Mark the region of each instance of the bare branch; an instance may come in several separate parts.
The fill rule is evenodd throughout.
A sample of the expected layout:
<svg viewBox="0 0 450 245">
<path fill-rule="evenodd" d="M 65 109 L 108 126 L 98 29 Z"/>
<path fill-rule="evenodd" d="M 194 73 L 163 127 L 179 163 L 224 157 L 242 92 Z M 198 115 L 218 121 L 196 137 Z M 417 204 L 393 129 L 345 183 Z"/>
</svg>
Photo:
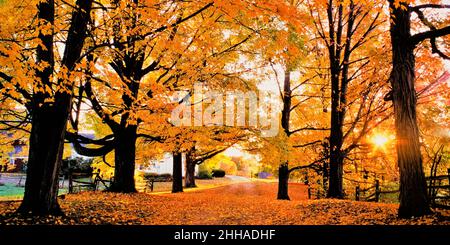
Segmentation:
<svg viewBox="0 0 450 245">
<path fill-rule="evenodd" d="M 289 132 L 290 135 L 294 134 L 301 131 L 327 131 L 331 129 L 329 128 L 323 128 L 307 127 L 303 127 L 305 128 L 300 128 Z"/>
<path fill-rule="evenodd" d="M 438 29 L 428 31 L 419 33 L 412 36 L 411 39 L 411 44 L 416 45 L 423 41 L 427 39 L 431 39 L 440 37 L 445 36 L 450 34 L 450 26 L 446 26 L 446 27 Z"/>
</svg>

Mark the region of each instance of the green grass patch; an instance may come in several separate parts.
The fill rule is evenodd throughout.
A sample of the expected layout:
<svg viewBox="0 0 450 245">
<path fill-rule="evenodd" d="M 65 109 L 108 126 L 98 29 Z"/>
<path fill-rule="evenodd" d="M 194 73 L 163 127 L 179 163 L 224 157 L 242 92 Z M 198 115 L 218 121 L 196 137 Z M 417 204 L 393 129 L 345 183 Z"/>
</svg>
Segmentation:
<svg viewBox="0 0 450 245">
<path fill-rule="evenodd" d="M 0 200 L 3 199 L 13 199 L 22 198 L 24 193 L 24 187 L 17 186 L 16 184 L 9 183 L 5 183 L 5 184 L 0 186 Z"/>
</svg>

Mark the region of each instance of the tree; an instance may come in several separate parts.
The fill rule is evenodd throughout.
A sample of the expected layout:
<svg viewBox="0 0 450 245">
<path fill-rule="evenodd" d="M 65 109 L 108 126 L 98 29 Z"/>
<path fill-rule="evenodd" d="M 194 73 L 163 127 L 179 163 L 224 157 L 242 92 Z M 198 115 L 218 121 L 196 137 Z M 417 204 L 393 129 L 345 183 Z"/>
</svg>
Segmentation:
<svg viewBox="0 0 450 245">
<path fill-rule="evenodd" d="M 423 148 L 424 166 L 425 174 L 429 172 L 429 176 L 443 175 L 447 174 L 447 170 L 450 166 L 449 164 L 450 156 L 448 147 L 450 139 L 450 135 L 446 134 L 445 130 L 450 127 L 450 106 L 441 106 L 447 104 L 450 94 L 446 93 L 438 93 L 441 91 L 448 91 L 450 84 L 450 73 L 446 71 L 435 80 L 425 85 L 421 85 L 420 79 L 417 79 L 417 84 L 416 88 L 418 96 L 417 103 L 418 107 L 417 108 L 419 128 L 421 128 L 421 140 Z M 430 188 L 428 190 L 428 196 L 434 190 Z M 430 183 L 431 185 L 435 185 L 434 183 Z M 420 60 L 418 64 L 420 67 Z"/>
<path fill-rule="evenodd" d="M 291 136 L 296 133 L 303 131 L 329 131 L 326 128 L 310 127 L 299 128 L 295 129 L 291 129 L 291 114 L 297 107 L 302 105 L 306 101 L 300 101 L 296 104 L 292 105 L 293 101 L 292 100 L 294 94 L 294 90 L 300 88 L 302 84 L 306 84 L 310 79 L 307 79 L 294 88 L 291 88 L 291 73 L 290 68 L 286 68 L 286 71 L 284 75 L 284 82 L 283 91 L 281 95 L 283 103 L 283 107 L 281 115 L 281 123 L 284 133 L 288 139 L 284 139 L 289 141 Z M 278 184 L 278 190 L 277 199 L 282 200 L 290 200 L 288 192 L 289 174 L 290 176 L 291 172 L 305 168 L 312 168 L 316 167 L 316 164 L 324 160 L 322 159 L 314 162 L 304 166 L 296 166 L 289 169 L 289 157 L 287 160 L 281 163 L 278 169 L 278 175 L 279 179 Z M 321 141 L 313 141 L 311 142 L 305 143 L 304 147 L 317 144 Z M 301 148 L 301 146 L 297 146 L 296 148 Z"/>
<path fill-rule="evenodd" d="M 202 164 L 206 161 L 224 152 L 230 147 L 235 144 L 240 140 L 243 140 L 244 136 L 238 136 L 234 138 L 229 139 L 225 139 L 225 137 L 220 137 L 224 135 L 216 135 L 213 137 L 211 137 L 209 142 L 201 142 L 204 144 L 195 144 L 192 148 L 186 152 L 185 173 L 185 187 L 188 188 L 196 187 L 195 180 L 195 172 L 196 166 Z M 214 132 L 216 130 L 210 129 Z M 227 133 L 222 133 L 225 135 Z"/>
<path fill-rule="evenodd" d="M 107 30 L 108 35 L 113 36 L 113 43 L 106 48 L 107 52 L 111 54 L 110 58 L 100 57 L 98 65 L 109 66 L 115 73 L 116 78 L 98 76 L 101 74 L 89 74 L 88 80 L 84 86 L 84 91 L 94 111 L 109 127 L 112 134 L 107 136 L 102 139 L 88 142 L 77 134 L 69 138 L 75 145 L 75 149 L 81 154 L 91 156 L 104 155 L 114 150 L 114 165 L 115 173 L 111 191 L 128 193 L 136 192 L 134 179 L 136 152 L 136 142 L 139 137 L 154 141 L 162 141 L 161 137 L 155 137 L 142 132 L 138 132 L 139 124 L 143 123 L 143 118 L 138 116 L 139 110 L 160 110 L 151 106 L 139 106 L 147 98 L 146 105 L 161 98 L 154 98 L 157 94 L 155 90 L 147 85 L 141 86 L 144 82 L 144 77 L 150 74 L 160 76 L 154 80 L 161 81 L 161 86 L 175 77 L 170 73 L 171 69 L 176 63 L 171 63 L 174 59 L 178 62 L 181 57 L 171 51 L 169 47 L 165 47 L 161 41 L 172 42 L 176 36 L 178 26 L 211 7 L 211 3 L 205 4 L 196 9 L 196 5 L 189 8 L 181 4 L 180 6 L 173 9 L 169 6 L 167 11 L 159 11 L 157 2 L 154 6 L 142 4 L 135 0 L 121 2 L 115 1 L 111 2 L 112 10 L 105 13 L 109 18 L 103 24 Z M 106 90 L 105 85 L 114 91 L 116 86 L 121 88 L 121 95 L 101 97 L 102 92 Z M 160 15 L 160 22 L 153 23 L 147 11 Z M 80 143 L 88 143 L 102 146 L 99 148 L 91 148 L 83 147 Z M 147 21 L 156 27 L 150 32 L 142 27 L 146 25 Z M 92 36 L 94 44 L 91 49 L 95 49 L 103 43 L 97 44 L 97 36 Z M 183 16 L 183 11 L 193 8 L 194 12 Z M 179 16 L 175 22 L 171 24 L 171 17 Z M 110 80 L 118 78 L 120 82 L 115 84 Z M 155 54 L 152 61 L 148 63 L 147 59 Z M 92 86 L 95 81 L 100 84 L 96 87 Z M 100 37 L 103 29 L 96 33 Z M 167 80 L 163 80 L 165 76 L 171 77 Z M 141 32 L 131 33 L 137 29 Z M 113 105 L 110 109 L 107 104 Z"/>
<path fill-rule="evenodd" d="M 438 47 L 437 42 L 437 38 L 450 34 L 450 26 L 439 28 L 435 27 L 423 14 L 423 9 L 430 9 L 449 8 L 449 6 L 437 4 L 426 4 L 414 6 L 410 6 L 411 1 L 407 1 L 389 0 L 391 12 L 391 25 L 390 29 L 392 48 L 392 70 L 391 77 L 392 91 L 391 96 L 385 99 L 393 100 L 395 115 L 395 126 L 397 138 L 397 160 L 400 173 L 400 206 L 398 212 L 399 217 L 408 218 L 422 216 L 431 213 L 427 196 L 427 191 L 420 148 L 420 143 L 419 138 L 420 134 L 417 119 L 416 107 L 417 101 L 415 87 L 415 56 L 414 51 L 418 44 L 426 40 L 430 41 L 433 52 L 444 58 L 449 58 Z M 428 27 L 429 31 L 421 32 L 411 35 L 411 15 L 414 11 L 419 17 L 420 21 Z"/>
<path fill-rule="evenodd" d="M 354 91 L 349 91 L 351 83 L 364 73 L 361 72 L 370 64 L 372 58 L 369 55 L 352 59 L 360 48 L 364 48 L 370 40 L 378 35 L 375 31 L 381 23 L 380 18 L 381 10 L 378 2 L 368 4 L 361 1 L 352 1 L 347 2 L 330 0 L 317 3 L 317 7 L 309 6 L 312 19 L 315 30 L 322 43 L 327 49 L 328 57 L 329 76 L 331 87 L 331 114 L 329 142 L 329 184 L 327 196 L 333 198 L 344 198 L 343 185 L 343 178 L 344 160 L 349 152 L 344 149 L 344 141 L 348 134 L 344 132 L 344 126 L 346 123 L 347 107 L 352 104 L 348 99 L 349 93 Z M 326 18 L 321 17 L 321 9 L 325 8 L 326 14 Z M 324 26 L 324 19 L 329 27 Z M 363 52 L 358 55 L 365 55 Z M 355 128 L 350 127 L 351 131 Z M 320 9 L 315 12 L 316 8 Z"/>
<path fill-rule="evenodd" d="M 92 49 L 103 46 L 106 41 L 95 40 L 97 36 L 113 37 L 113 42 L 99 49 L 108 54 L 97 53 L 96 64 L 109 72 L 91 72 L 83 89 L 92 108 L 95 112 L 111 130 L 111 134 L 97 140 L 89 140 L 76 134 L 70 134 L 68 139 L 74 143 L 75 147 L 80 154 L 92 156 L 105 154 L 114 150 L 115 162 L 115 176 L 111 190 L 121 192 L 135 192 L 134 181 L 134 169 L 136 158 L 135 146 L 138 138 L 142 138 L 147 142 L 166 142 L 177 137 L 177 130 L 173 130 L 168 119 L 171 110 L 177 103 L 170 101 L 171 94 L 178 91 L 191 91 L 194 81 L 222 86 L 224 80 L 230 81 L 239 77 L 225 69 L 228 64 L 238 58 L 236 49 L 250 39 L 254 30 L 244 30 L 234 15 L 229 16 L 222 14 L 226 5 L 215 6 L 213 2 L 177 2 L 172 5 L 154 3 L 142 4 L 137 1 L 125 1 L 120 3 L 113 3 L 111 8 L 105 8 L 107 18 L 101 19 L 103 28 L 92 28 L 100 33 L 94 35 Z M 222 30 L 237 31 L 228 37 L 223 36 Z M 163 147 L 170 152 L 179 147 L 175 144 L 167 144 L 175 148 Z M 87 143 L 101 147 L 91 148 L 81 145 Z M 154 21 L 149 11 L 158 17 L 158 21 Z M 180 154 L 187 149 L 182 148 Z M 150 32 L 148 26 L 153 26 Z M 171 129 L 170 133 L 163 132 Z M 92 66 L 92 70 L 99 70 Z"/>
<path fill-rule="evenodd" d="M 182 154 L 179 152 L 174 152 L 173 155 L 173 171 L 172 178 L 173 176 L 172 193 L 174 193 L 183 192 L 182 173 L 182 166 L 183 168 L 182 159 Z"/>
<path fill-rule="evenodd" d="M 283 106 L 281 120 L 281 124 L 286 137 L 278 140 L 285 141 L 287 145 L 281 146 L 280 153 L 288 155 L 279 167 L 279 184 L 278 199 L 289 199 L 288 188 L 289 175 L 294 171 L 304 169 L 310 169 L 322 176 L 323 184 L 329 183 L 333 197 L 343 197 L 343 191 L 342 186 L 344 161 L 354 149 L 360 147 L 360 142 L 366 134 L 384 119 L 377 123 L 373 123 L 377 114 L 381 116 L 386 110 L 385 103 L 375 103 L 379 93 L 384 89 L 386 82 L 376 86 L 371 80 L 378 76 L 383 78 L 383 69 L 379 65 L 383 63 L 382 54 L 374 55 L 374 47 L 378 41 L 373 39 L 381 34 L 376 30 L 382 22 L 379 17 L 380 13 L 378 7 L 373 8 L 376 4 L 367 7 L 360 3 L 356 4 L 352 1 L 347 3 L 330 1 L 308 2 L 307 11 L 311 21 L 301 32 L 313 32 L 318 37 L 303 43 L 303 49 L 308 50 L 310 55 L 299 52 L 289 53 L 285 59 L 283 82 L 277 80 Z M 294 71 L 300 73 L 303 77 L 298 81 L 292 79 Z M 327 98 L 331 98 L 331 117 L 328 116 Z M 292 28 L 288 40 L 291 42 L 296 39 Z M 331 120 L 329 127 L 324 120 Z M 321 18 L 324 12 L 328 18 Z M 299 39 L 308 40 L 304 35 Z M 340 194 L 335 196 L 336 188 Z M 323 104 L 321 109 L 318 104 Z M 351 116 L 346 116 L 348 111 Z"/>
<path fill-rule="evenodd" d="M 35 9 L 25 8 L 13 1 L 10 5 L 26 11 L 24 16 L 29 17 L 13 22 L 23 25 L 16 30 L 7 28 L 11 33 L 2 33 L 10 36 L 2 40 L 2 61 L 5 61 L 4 72 L 0 72 L 3 81 L 1 86 L 14 95 L 9 97 L 20 103 L 27 108 L 31 121 L 31 128 L 29 144 L 29 155 L 24 198 L 18 210 L 22 213 L 45 214 L 62 214 L 57 201 L 59 171 L 63 153 L 65 130 L 72 104 L 73 80 L 76 75 L 86 34 L 87 24 L 90 19 L 92 1 L 76 1 L 69 19 L 55 19 L 58 9 L 53 0 L 40 1 Z M 56 53 L 55 49 L 56 33 L 61 32 L 60 25 L 65 22 L 69 26 L 64 42 L 64 51 L 60 60 L 55 60 Z M 32 13 L 37 15 L 37 25 L 33 20 Z M 25 31 L 28 27 L 37 31 L 35 32 Z M 14 46 L 14 52 L 4 51 Z M 20 82 L 16 79 L 25 78 Z M 17 66 L 19 61 L 23 65 Z M 11 87 L 15 89 L 15 92 L 11 91 Z M 35 60 L 30 58 L 36 56 Z"/>
<path fill-rule="evenodd" d="M 185 172 L 185 188 L 193 188 L 197 187 L 195 181 L 195 173 L 196 165 L 194 162 L 193 158 L 193 154 L 192 150 L 186 153 Z"/>
</svg>

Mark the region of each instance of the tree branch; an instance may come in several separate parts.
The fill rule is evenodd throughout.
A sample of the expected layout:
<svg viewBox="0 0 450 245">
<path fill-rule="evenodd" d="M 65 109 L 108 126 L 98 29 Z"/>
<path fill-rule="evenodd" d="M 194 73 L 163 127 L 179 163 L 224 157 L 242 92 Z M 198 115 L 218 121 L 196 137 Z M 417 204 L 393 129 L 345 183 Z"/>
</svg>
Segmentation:
<svg viewBox="0 0 450 245">
<path fill-rule="evenodd" d="M 290 169 L 289 168 L 289 173 L 294 171 L 307 168 L 311 168 L 318 163 L 322 162 L 323 161 L 328 159 L 328 157 L 324 157 L 324 158 L 317 160 L 307 165 L 294 167 Z"/>
<path fill-rule="evenodd" d="M 76 152 L 81 155 L 90 157 L 103 156 L 114 150 L 115 142 L 113 138 L 113 135 L 109 135 L 101 139 L 97 140 L 90 139 L 86 137 L 76 134 L 77 133 L 66 132 L 65 136 L 68 141 L 73 144 L 73 146 Z M 81 144 L 92 144 L 103 145 L 99 148 L 87 148 Z"/>
<path fill-rule="evenodd" d="M 419 9 L 413 9 L 413 11 L 417 13 L 418 16 L 422 23 L 428 27 L 432 31 L 438 30 L 437 29 L 425 16 L 423 12 Z M 432 46 L 432 52 L 433 54 L 437 54 L 441 57 L 445 59 L 450 59 L 450 57 L 445 54 L 440 50 L 439 49 L 436 43 L 436 37 L 432 37 L 434 38 L 430 38 L 431 48 Z"/>
<path fill-rule="evenodd" d="M 92 90 L 92 86 L 90 82 L 86 82 L 85 87 L 85 92 L 92 105 L 92 107 L 98 116 L 110 127 L 112 131 L 117 131 L 119 124 L 115 122 L 111 115 L 105 112 L 105 111 L 98 100 L 97 99 Z"/>
<path fill-rule="evenodd" d="M 318 140 L 316 141 L 310 142 L 305 144 L 293 146 L 295 148 L 302 148 L 317 144 L 324 142 L 322 140 Z"/>
<path fill-rule="evenodd" d="M 89 144 L 102 145 L 106 145 L 111 144 L 114 140 L 114 135 L 112 134 L 106 136 L 100 139 L 91 139 L 87 137 L 77 134 L 79 133 L 69 132 L 67 131 L 65 135 L 66 140 L 67 140 L 71 143 L 77 142 L 81 144 Z"/>
<path fill-rule="evenodd" d="M 306 130 L 313 131 L 327 131 L 331 129 L 329 128 L 323 128 L 307 127 L 303 127 L 305 128 L 300 128 L 289 132 L 289 135 L 291 135 L 301 131 L 308 131 Z"/>
<path fill-rule="evenodd" d="M 450 26 L 446 26 L 446 27 L 438 29 L 428 31 L 416 34 L 411 37 L 411 44 L 416 45 L 423 41 L 427 39 L 431 39 L 441 37 L 450 34 Z"/>
<path fill-rule="evenodd" d="M 415 11 L 426 8 L 432 8 L 437 9 L 450 8 L 450 5 L 442 4 L 421 4 L 423 5 L 419 5 L 411 7 L 409 8 L 413 11 Z"/>
<path fill-rule="evenodd" d="M 199 156 L 194 157 L 194 158 L 193 162 L 197 165 L 198 165 L 202 163 L 206 160 L 211 158 L 223 152 L 229 148 L 230 147 L 223 147 L 225 148 L 213 150 L 203 154 Z"/>
<path fill-rule="evenodd" d="M 141 134 L 137 134 L 137 138 L 143 138 L 149 141 L 156 141 L 162 143 L 164 142 L 162 137 L 158 136 L 152 136 L 147 134 L 139 133 Z"/>
</svg>

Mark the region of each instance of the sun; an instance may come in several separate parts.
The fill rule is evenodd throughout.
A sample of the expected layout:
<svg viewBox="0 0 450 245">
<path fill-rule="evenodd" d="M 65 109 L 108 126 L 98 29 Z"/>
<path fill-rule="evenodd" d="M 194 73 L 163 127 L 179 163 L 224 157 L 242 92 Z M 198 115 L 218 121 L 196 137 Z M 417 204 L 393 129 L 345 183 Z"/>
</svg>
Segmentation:
<svg viewBox="0 0 450 245">
<path fill-rule="evenodd" d="M 389 137 L 383 134 L 374 134 L 376 135 L 372 136 L 370 141 L 371 141 L 373 145 L 377 148 L 384 148 L 389 141 Z"/>
</svg>

